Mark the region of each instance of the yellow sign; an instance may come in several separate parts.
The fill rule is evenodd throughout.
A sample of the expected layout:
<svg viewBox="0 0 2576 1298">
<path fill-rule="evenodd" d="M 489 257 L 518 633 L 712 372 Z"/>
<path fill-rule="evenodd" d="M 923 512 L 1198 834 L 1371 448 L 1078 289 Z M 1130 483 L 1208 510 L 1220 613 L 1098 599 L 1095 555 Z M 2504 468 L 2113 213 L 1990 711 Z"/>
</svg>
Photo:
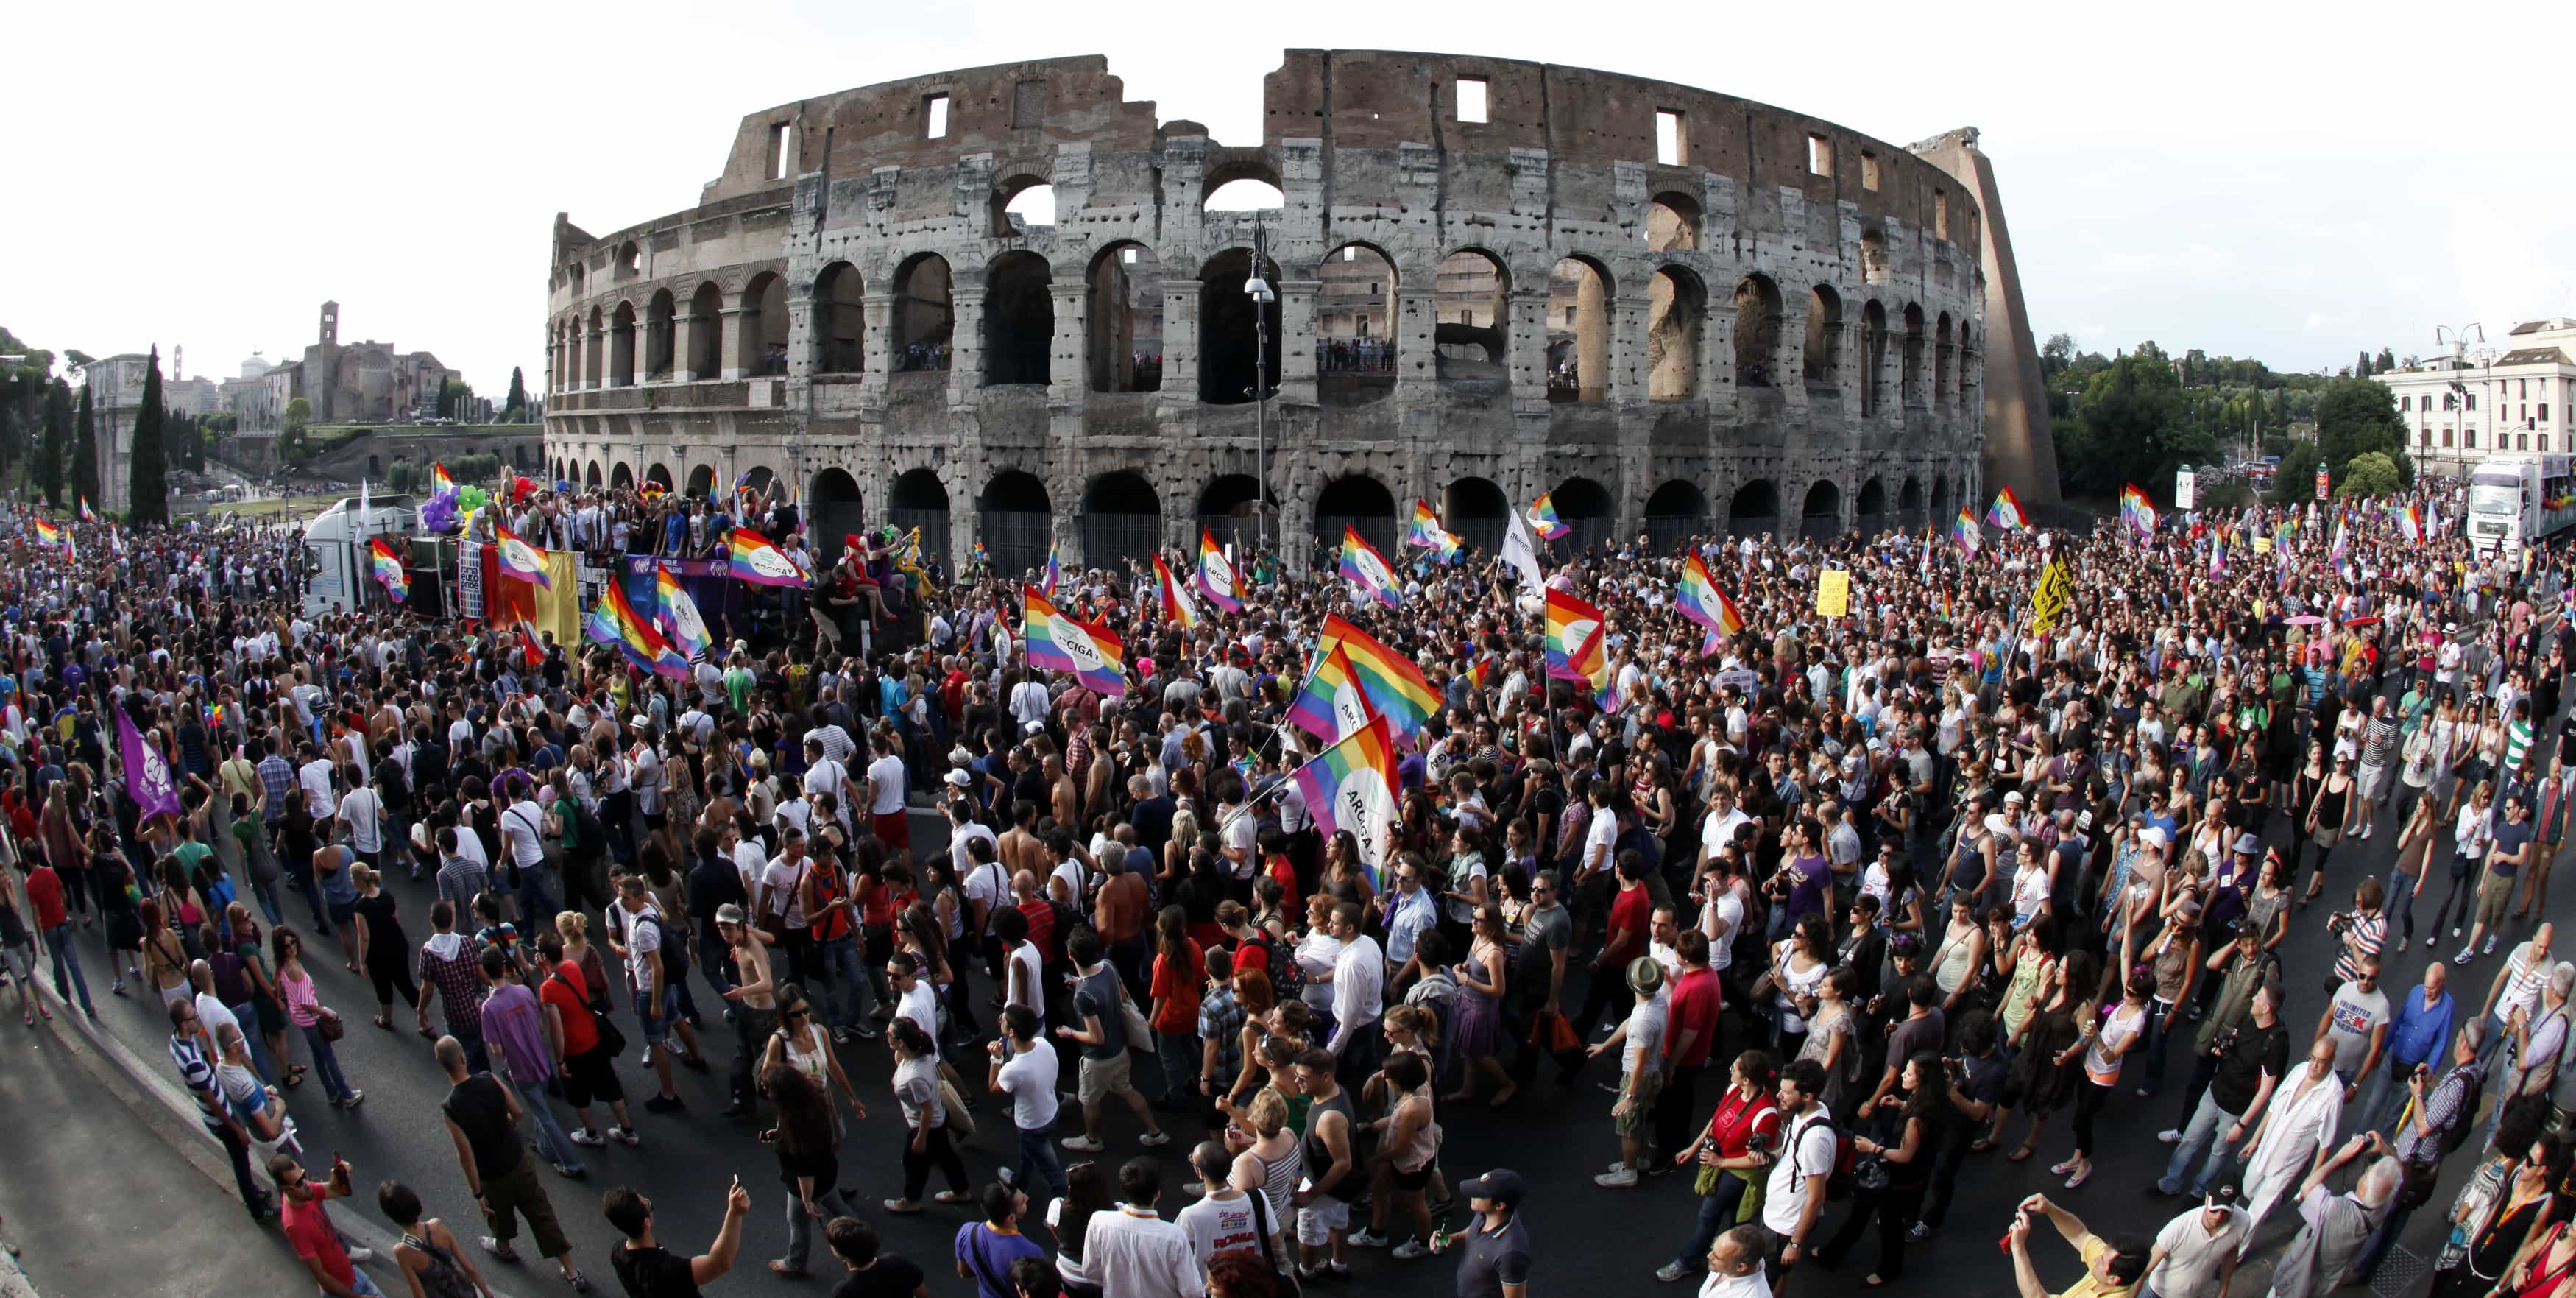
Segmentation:
<svg viewBox="0 0 2576 1298">
<path fill-rule="evenodd" d="M 1816 607 L 1821 616 L 1839 618 L 1848 613 L 1850 589 L 1850 573 L 1844 570 L 1826 570 L 1820 574 Z"/>
<path fill-rule="evenodd" d="M 2042 571 L 2033 592 L 2033 615 L 2031 628 L 2034 633 L 2044 633 L 2052 629 L 2066 608 L 2071 592 L 2071 575 L 2065 560 L 2052 560 Z"/>
<path fill-rule="evenodd" d="M 2270 537 L 2258 535 L 2253 539 L 2253 547 L 2256 554 L 2270 554 L 2273 549 L 2273 542 Z"/>
</svg>

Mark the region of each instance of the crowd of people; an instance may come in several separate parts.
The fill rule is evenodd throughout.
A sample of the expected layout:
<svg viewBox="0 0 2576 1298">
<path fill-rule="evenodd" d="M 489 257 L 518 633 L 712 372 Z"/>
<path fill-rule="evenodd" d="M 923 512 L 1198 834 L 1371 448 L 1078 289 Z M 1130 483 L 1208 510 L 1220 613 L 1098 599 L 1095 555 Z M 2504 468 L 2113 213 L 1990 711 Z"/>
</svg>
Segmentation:
<svg viewBox="0 0 2576 1298">
<path fill-rule="evenodd" d="M 607 1188 L 599 1210 L 624 1243 L 577 1259 L 556 1208 L 608 1144 L 651 1151 L 659 1123 L 693 1122 L 676 1070 L 725 1071 L 725 1120 L 775 1156 L 786 1232 L 775 1274 L 812 1274 L 818 1233 L 842 1295 L 974 1292 L 982 1298 L 1260 1298 L 1457 1253 L 1460 1295 L 1524 1298 L 1543 1249 L 1523 1216 L 1532 1196 L 1690 1194 L 1697 1226 L 1625 1275 L 1757 1298 L 1864 1256 L 1877 1286 L 1941 1241 L 1962 1172 L 1982 1167 L 2032 1187 L 2005 1242 L 2024 1298 L 2047 1294 L 2029 1232 L 2044 1217 L 2078 1253 L 2090 1297 L 2218 1298 L 2258 1247 L 2286 1298 L 2371 1275 L 2447 1171 L 2463 1171 L 2436 1291 L 2556 1298 L 2576 1261 L 2559 1108 L 2576 966 L 2554 957 L 2546 885 L 2576 785 L 2576 720 L 2561 718 L 2569 552 L 2482 555 L 2376 505 L 2245 508 L 2081 534 L 1988 531 L 1978 551 L 1916 535 L 1707 540 L 1695 548 L 1747 627 L 1711 637 L 1676 609 L 1681 558 L 1628 545 L 1568 557 L 1543 579 L 1602 608 L 1609 689 L 1549 678 L 1520 572 L 1496 560 L 1407 563 L 1396 605 L 1364 604 L 1332 573 L 1258 562 L 1240 610 L 1179 626 L 1136 573 L 1066 573 L 1056 603 L 1126 638 L 1123 693 L 1026 666 L 1019 577 L 983 571 L 929 592 L 884 570 L 889 540 L 816 545 L 784 502 L 538 496 L 514 505 L 532 543 L 689 553 L 738 520 L 815 557 L 818 613 L 724 644 L 680 681 L 639 673 L 603 645 L 547 645 L 384 607 L 307 614 L 295 538 L 239 527 L 127 536 L 78 522 L 55 550 L 14 510 L 0 707 L 0 945 L 22 1017 L 101 1013 L 95 990 L 165 1007 L 171 1052 L 255 1219 L 275 1217 L 325 1295 L 378 1293 L 326 1206 L 355 1190 L 346 1163 L 307 1170 L 311 1095 L 349 1121 L 367 1097 L 334 1048 L 352 1030 L 426 1038 L 479 1249 L 425 1209 L 446 1186 L 377 1186 L 412 1294 L 485 1292 L 474 1255 L 515 1263 L 522 1235 L 575 1288 L 601 1263 L 634 1298 L 695 1294 L 734 1267 L 755 1195 L 736 1178 L 705 1253 L 675 1249 L 637 1188 Z M 1286 720 L 1325 617 L 1342 616 L 1419 665 L 1442 706 L 1402 740 L 1400 814 L 1383 861 L 1303 798 L 1293 772 L 1325 744 Z M 1467 1105 L 1563 1116 L 1596 1083 L 1615 1090 L 1595 1186 L 1538 1185 L 1441 1121 Z M 2171 1114 L 2160 1180 L 2092 1191 L 2102 1111 L 2123 1097 Z M 843 1152 L 857 1122 L 900 1124 L 899 1192 L 863 1205 L 844 1195 Z M 954 1257 L 929 1268 L 882 1246 L 879 1223 L 932 1211 L 959 1218 Z M 2160 1232 L 2090 1231 L 2144 1193 L 2175 1201 Z M 314 974 L 336 958 L 375 1002 L 326 1005 Z M 134 787 L 160 767 L 181 812 L 146 815 Z M 1849 573 L 1849 611 L 1817 613 L 1818 574 Z M 2053 568 L 2072 592 L 2034 631 L 2034 591 Z M 2295 928 L 2325 929 L 2330 957 L 2293 970 Z M 436 893 L 418 933 L 398 900 L 413 880 Z M 2355 865 L 2386 834 L 2395 863 Z"/>
</svg>

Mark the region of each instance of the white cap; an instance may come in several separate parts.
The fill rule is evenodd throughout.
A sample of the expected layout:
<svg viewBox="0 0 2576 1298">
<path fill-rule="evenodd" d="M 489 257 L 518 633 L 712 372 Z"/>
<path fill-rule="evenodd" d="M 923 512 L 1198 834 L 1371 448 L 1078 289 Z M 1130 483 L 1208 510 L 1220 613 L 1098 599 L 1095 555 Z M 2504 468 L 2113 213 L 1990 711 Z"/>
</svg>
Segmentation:
<svg viewBox="0 0 2576 1298">
<path fill-rule="evenodd" d="M 2160 826 L 2150 825 L 2140 831 L 2139 838 L 2141 842 L 2152 848 L 2161 849 L 2168 845 L 2169 837 L 2166 831 Z"/>
</svg>

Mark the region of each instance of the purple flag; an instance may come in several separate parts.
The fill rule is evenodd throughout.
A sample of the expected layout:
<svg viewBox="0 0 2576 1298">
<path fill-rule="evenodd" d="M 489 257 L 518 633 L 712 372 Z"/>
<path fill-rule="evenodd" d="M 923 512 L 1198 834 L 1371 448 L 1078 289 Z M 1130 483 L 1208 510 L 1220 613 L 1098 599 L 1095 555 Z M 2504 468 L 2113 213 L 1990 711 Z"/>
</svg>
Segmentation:
<svg viewBox="0 0 2576 1298">
<path fill-rule="evenodd" d="M 147 742 L 124 707 L 119 705 L 115 708 L 119 725 L 119 756 L 124 768 L 127 792 L 145 818 L 163 814 L 178 816 L 182 809 L 169 766 L 160 751 Z"/>
</svg>

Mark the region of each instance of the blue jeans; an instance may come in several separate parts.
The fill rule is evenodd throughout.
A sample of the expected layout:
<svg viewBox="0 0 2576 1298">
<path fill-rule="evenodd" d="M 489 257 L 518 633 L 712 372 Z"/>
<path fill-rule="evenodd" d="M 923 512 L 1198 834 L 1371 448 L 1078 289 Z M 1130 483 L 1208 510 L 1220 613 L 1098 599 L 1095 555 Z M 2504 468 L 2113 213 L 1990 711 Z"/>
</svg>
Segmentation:
<svg viewBox="0 0 2576 1298">
<path fill-rule="evenodd" d="M 2408 1098 L 2406 1079 L 2416 1065 L 2392 1059 L 2385 1061 L 2373 1083 L 2359 1116 L 2360 1130 L 2370 1130 L 2393 1134 L 2395 1124 Z"/>
<path fill-rule="evenodd" d="M 320 1027 L 318 1023 L 301 1028 L 314 1061 L 313 1071 L 323 1083 L 326 1099 L 336 1103 L 344 1099 L 353 1090 L 346 1081 L 331 1045 L 322 1035 Z"/>
<path fill-rule="evenodd" d="M 837 997 L 827 991 L 814 997 L 819 1001 L 837 1001 L 831 1016 L 836 1026 L 855 1029 L 867 1026 L 866 1007 L 870 989 L 866 971 L 854 936 L 845 936 L 817 944 L 814 949 L 815 959 L 836 984 Z"/>
<path fill-rule="evenodd" d="M 47 947 L 50 953 L 53 982 L 57 997 L 69 1005 L 73 999 L 71 988 L 76 988 L 80 1007 L 95 1019 L 96 1012 L 77 954 L 76 944 L 71 940 L 68 925 L 46 931 Z M 65 982 L 68 967 L 69 987 Z M 111 953 L 111 969 L 115 963 Z"/>
<path fill-rule="evenodd" d="M 2192 1179 L 2187 1191 L 2194 1196 L 2205 1195 L 2219 1180 L 2236 1150 L 2236 1143 L 2226 1140 L 2226 1130 L 2238 1117 L 2221 1108 L 2213 1091 L 2204 1092 L 2157 1188 L 2168 1194 L 2185 1193 L 2185 1178 L 2196 1162 L 2201 1165 L 2197 1176 Z"/>
<path fill-rule="evenodd" d="M 1749 1185 L 1739 1172 L 1729 1170 L 1721 1172 L 1711 1193 L 1702 1196 L 1693 1237 L 1675 1259 L 1687 1274 L 1705 1270 L 1707 1255 L 1718 1235 L 1735 1224 L 1741 1198 Z M 1684 1169 L 1695 1176 L 1695 1169 Z"/>
<path fill-rule="evenodd" d="M 568 1135 L 553 1112 L 542 1086 L 523 1086 L 505 1074 L 494 1074 L 507 1086 L 530 1116 L 536 1129 L 535 1146 L 539 1155 L 570 1174 L 584 1171 L 584 1165 Z"/>
<path fill-rule="evenodd" d="M 245 1046 L 255 1071 L 264 1084 L 275 1084 L 280 1072 L 276 1062 L 268 1055 L 252 1003 L 247 1001 L 227 1007 L 242 1027 Z"/>
<path fill-rule="evenodd" d="M 1035 1188 L 1043 1183 L 1050 1195 L 1061 1198 L 1067 1194 L 1067 1181 L 1057 1152 L 1052 1128 L 1018 1131 L 1019 1161 L 1014 1178 L 1016 1186 L 1034 1195 Z"/>
<path fill-rule="evenodd" d="M 260 909 L 265 915 L 271 928 L 283 923 L 281 904 L 276 881 L 259 882 L 253 881 L 252 891 Z"/>
<path fill-rule="evenodd" d="M 551 927 L 553 918 L 560 908 L 546 886 L 543 861 L 534 866 L 517 867 L 518 882 L 515 893 L 522 926 L 537 926 L 537 932 Z"/>
<path fill-rule="evenodd" d="M 2165 1035 L 2171 1018 L 2179 1008 L 2161 1001 L 2151 1001 L 2144 1025 L 2144 1037 L 2137 1048 L 2144 1063 L 2144 1075 L 2138 1090 L 2144 1095 L 2152 1095 L 2160 1090 L 2165 1064 Z"/>
<path fill-rule="evenodd" d="M 2385 914 L 2388 924 L 2398 931 L 2402 940 L 2413 938 L 2412 904 L 2415 879 L 2392 865 L 2385 880 L 2385 889 L 2387 896 Z"/>
</svg>

